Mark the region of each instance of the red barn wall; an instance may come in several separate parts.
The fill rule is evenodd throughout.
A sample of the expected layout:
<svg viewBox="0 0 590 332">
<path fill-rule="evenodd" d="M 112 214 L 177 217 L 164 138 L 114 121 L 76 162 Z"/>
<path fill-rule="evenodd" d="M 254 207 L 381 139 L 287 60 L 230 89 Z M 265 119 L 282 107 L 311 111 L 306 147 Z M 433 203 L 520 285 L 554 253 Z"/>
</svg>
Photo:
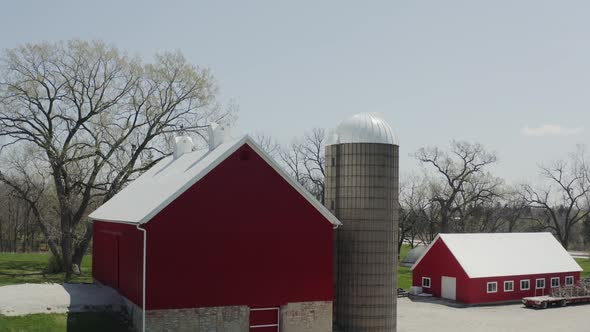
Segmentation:
<svg viewBox="0 0 590 332">
<path fill-rule="evenodd" d="M 92 263 L 93 273 L 93 278 L 104 284 L 112 287 L 116 289 L 123 295 L 136 304 L 141 307 L 142 303 L 143 257 L 143 234 L 133 225 L 95 221 L 93 224 L 93 259 Z"/>
<path fill-rule="evenodd" d="M 333 225 L 328 221 L 255 152 L 248 145 L 244 145 L 164 209 L 147 224 L 147 294 L 146 305 L 148 309 L 164 309 L 211 306 L 246 305 L 253 307 L 274 306 L 292 302 L 319 301 L 332 301 L 333 297 Z"/>
<path fill-rule="evenodd" d="M 443 241 L 438 239 L 433 246 L 420 261 L 413 271 L 413 285 L 422 287 L 422 277 L 427 277 L 431 278 L 431 287 L 422 289 L 426 293 L 432 294 L 437 297 L 441 297 L 441 282 L 442 276 L 456 277 L 456 300 L 463 302 L 467 299 L 468 293 L 462 285 L 467 284 L 468 278 L 466 274 L 461 266 Z"/>
<path fill-rule="evenodd" d="M 551 277 L 559 277 L 561 286 L 565 286 L 565 276 L 574 276 L 574 283 L 577 283 L 580 277 L 580 272 L 572 272 L 570 273 L 539 274 L 533 275 L 507 276 L 500 277 L 480 278 L 470 279 L 466 287 L 468 295 L 464 303 L 478 303 L 497 302 L 519 300 L 526 296 L 551 295 Z M 497 293 L 487 293 L 487 282 L 498 282 Z M 504 281 L 514 281 L 514 292 L 504 292 Z M 530 290 L 520 290 L 520 281 L 526 279 L 530 280 Z M 536 281 L 539 278 L 545 278 L 545 289 L 535 289 Z"/>
<path fill-rule="evenodd" d="M 550 294 L 551 288 L 550 277 L 560 277 L 560 285 L 565 285 L 565 276 L 574 276 L 574 282 L 577 283 L 580 278 L 580 272 L 544 274 L 470 279 L 446 245 L 440 238 L 433 245 L 413 271 L 413 286 L 422 286 L 422 277 L 431 277 L 431 288 L 424 288 L 423 292 L 432 294 L 437 297 L 441 297 L 441 282 L 442 276 L 456 277 L 456 299 L 461 302 L 471 304 L 497 302 L 519 300 L 526 296 L 532 296 L 546 294 Z M 487 293 L 487 282 L 498 282 L 497 293 Z M 537 278 L 545 278 L 545 289 L 540 289 L 535 291 L 535 283 Z M 530 290 L 520 291 L 520 280 L 530 279 Z M 514 291 L 510 292 L 504 292 L 504 281 L 510 281 L 514 281 Z"/>
</svg>

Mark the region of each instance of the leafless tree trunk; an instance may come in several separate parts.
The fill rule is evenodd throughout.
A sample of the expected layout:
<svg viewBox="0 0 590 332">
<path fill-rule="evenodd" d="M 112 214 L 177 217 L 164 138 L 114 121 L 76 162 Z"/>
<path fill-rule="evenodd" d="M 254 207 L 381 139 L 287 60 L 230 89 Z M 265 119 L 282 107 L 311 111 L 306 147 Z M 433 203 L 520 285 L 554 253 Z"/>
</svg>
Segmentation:
<svg viewBox="0 0 590 332">
<path fill-rule="evenodd" d="M 542 217 L 537 219 L 541 226 L 552 231 L 565 248 L 569 248 L 572 228 L 590 215 L 590 176 L 584 148 L 578 146 L 577 152 L 570 154 L 570 161 L 557 161 L 548 166 L 540 166 L 540 172 L 543 178 L 548 181 L 548 185 L 542 188 L 526 184 L 521 187 L 522 199 L 528 203 L 530 207 L 542 211 Z"/>
<path fill-rule="evenodd" d="M 323 204 L 324 203 L 325 183 L 325 154 L 324 149 L 326 134 L 324 129 L 314 128 L 313 130 L 305 134 L 302 139 L 296 140 L 280 152 L 280 158 L 288 172 Z"/>
<path fill-rule="evenodd" d="M 483 202 L 487 202 L 498 196 L 499 187 L 502 183 L 501 179 L 492 176 L 486 171 L 487 167 L 497 161 L 495 154 L 486 151 L 482 145 L 463 142 L 452 141 L 450 152 L 444 151 L 437 147 L 421 148 L 415 154 L 416 159 L 434 168 L 435 174 L 431 184 L 434 202 L 438 203 L 440 210 L 440 231 L 444 233 L 451 231 L 450 224 L 456 219 L 465 222 L 464 217 L 468 207 Z"/>
<path fill-rule="evenodd" d="M 425 178 L 417 175 L 410 175 L 400 182 L 400 203 L 398 253 L 400 252 L 404 240 L 410 242 L 412 249 L 414 246 L 414 241 L 416 237 L 432 240 L 428 234 L 430 231 L 430 224 L 435 221 L 427 216 L 431 203 L 431 199 L 428 190 L 428 185 Z"/>
<path fill-rule="evenodd" d="M 271 137 L 259 132 L 255 134 L 253 138 L 256 142 L 267 154 L 273 158 L 277 158 L 281 152 L 281 148 L 280 144 Z"/>
<path fill-rule="evenodd" d="M 221 109 L 215 101 L 216 87 L 210 71 L 190 65 L 179 53 L 156 55 L 154 63 L 144 64 L 103 43 L 74 40 L 64 43 L 31 44 L 5 51 L 0 67 L 0 138 L 5 139 L 0 151 L 22 151 L 26 148 L 35 153 L 37 169 L 23 168 L 24 173 L 40 172 L 43 179 L 50 179 L 51 183 L 45 183 L 55 197 L 55 209 L 58 213 L 59 227 L 59 254 L 68 280 L 74 263 L 79 266 L 92 236 L 92 230 L 86 218 L 90 204 L 106 201 L 122 188 L 128 181 L 149 168 L 166 155 L 168 143 L 174 133 L 181 130 L 199 135 L 210 121 L 231 120 L 233 111 Z M 44 234 L 49 236 L 45 218 L 35 206 L 38 202 L 35 197 L 26 196 L 31 193 L 21 187 L 22 183 L 12 170 L 5 170 L 1 179 L 15 190 L 28 203 Z"/>
</svg>

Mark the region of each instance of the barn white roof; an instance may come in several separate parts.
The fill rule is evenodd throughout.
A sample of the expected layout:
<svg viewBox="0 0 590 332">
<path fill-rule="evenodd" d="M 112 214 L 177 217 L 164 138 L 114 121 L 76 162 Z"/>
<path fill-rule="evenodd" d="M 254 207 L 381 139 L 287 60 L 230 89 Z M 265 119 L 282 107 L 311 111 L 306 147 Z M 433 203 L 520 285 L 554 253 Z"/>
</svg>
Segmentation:
<svg viewBox="0 0 590 332">
<path fill-rule="evenodd" d="M 424 255 L 413 265 L 412 270 L 421 262 L 422 258 L 426 256 L 435 242 L 439 239 L 443 241 L 470 278 L 474 278 L 521 275 L 568 272 L 582 271 L 582 269 L 550 232 L 540 233 L 487 233 L 465 234 L 439 234 L 429 247 Z"/>
<path fill-rule="evenodd" d="M 329 211 L 298 183 L 294 180 L 265 152 L 248 135 L 238 139 L 230 140 L 219 145 L 211 151 L 207 149 L 185 153 L 176 159 L 172 156 L 163 159 L 135 180 L 88 216 L 94 220 L 136 224 L 141 224 L 149 221 L 159 212 L 202 178 L 244 144 L 247 144 L 257 153 L 294 188 L 304 197 L 325 217 L 334 225 L 342 224 Z"/>
</svg>

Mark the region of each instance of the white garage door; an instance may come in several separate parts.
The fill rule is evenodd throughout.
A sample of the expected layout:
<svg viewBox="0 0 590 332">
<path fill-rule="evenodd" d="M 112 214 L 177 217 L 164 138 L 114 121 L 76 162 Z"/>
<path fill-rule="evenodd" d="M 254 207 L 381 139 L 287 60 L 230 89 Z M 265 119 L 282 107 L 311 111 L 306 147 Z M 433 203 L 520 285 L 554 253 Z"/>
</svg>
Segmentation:
<svg viewBox="0 0 590 332">
<path fill-rule="evenodd" d="M 452 277 L 450 277 L 442 276 L 442 279 L 441 283 L 442 287 L 441 292 L 441 297 L 447 299 L 456 300 L 456 278 Z"/>
</svg>

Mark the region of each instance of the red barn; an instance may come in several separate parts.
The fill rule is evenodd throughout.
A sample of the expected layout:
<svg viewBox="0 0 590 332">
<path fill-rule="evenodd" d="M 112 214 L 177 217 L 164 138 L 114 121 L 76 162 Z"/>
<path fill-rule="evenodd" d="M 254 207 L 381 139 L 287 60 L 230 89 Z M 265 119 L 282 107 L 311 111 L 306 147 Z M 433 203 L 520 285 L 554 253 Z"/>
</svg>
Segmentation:
<svg viewBox="0 0 590 332">
<path fill-rule="evenodd" d="M 175 155 L 163 159 L 89 216 L 94 220 L 93 275 L 96 281 L 114 287 L 126 298 L 135 326 L 152 331 L 248 331 L 263 332 L 280 331 L 332 331 L 333 273 L 333 229 L 340 223 L 334 216 L 288 175 L 249 137 L 227 141 L 214 132 L 215 140 L 208 151 L 192 151 L 192 141 L 187 137 L 177 138 Z"/>
<path fill-rule="evenodd" d="M 487 303 L 519 300 L 526 296 L 550 294 L 551 288 L 578 283 L 582 269 L 553 236 L 549 233 L 493 233 L 491 234 L 439 234 L 424 254 L 413 266 L 413 285 L 421 287 L 425 293 L 470 304 Z"/>
</svg>

